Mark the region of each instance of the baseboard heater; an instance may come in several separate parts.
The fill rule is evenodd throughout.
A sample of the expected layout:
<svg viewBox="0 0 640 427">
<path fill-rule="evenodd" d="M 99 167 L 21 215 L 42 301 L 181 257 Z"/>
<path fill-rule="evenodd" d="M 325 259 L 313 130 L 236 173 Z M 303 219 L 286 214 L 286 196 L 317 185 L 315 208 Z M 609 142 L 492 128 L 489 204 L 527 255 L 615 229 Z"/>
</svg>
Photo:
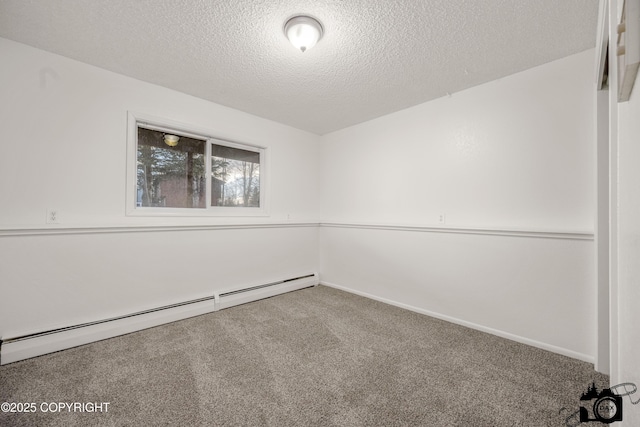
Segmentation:
<svg viewBox="0 0 640 427">
<path fill-rule="evenodd" d="M 319 281 L 318 273 L 314 273 L 263 284 L 231 289 L 200 298 L 106 319 L 0 339 L 0 365 L 6 364 L 26 359 L 133 332 L 234 306 L 317 285 Z"/>
<path fill-rule="evenodd" d="M 257 300 L 308 287 L 315 286 L 319 283 L 319 278 L 317 273 L 294 278 L 245 288 L 231 289 L 213 294 L 216 301 L 216 306 L 218 310 Z"/>
</svg>

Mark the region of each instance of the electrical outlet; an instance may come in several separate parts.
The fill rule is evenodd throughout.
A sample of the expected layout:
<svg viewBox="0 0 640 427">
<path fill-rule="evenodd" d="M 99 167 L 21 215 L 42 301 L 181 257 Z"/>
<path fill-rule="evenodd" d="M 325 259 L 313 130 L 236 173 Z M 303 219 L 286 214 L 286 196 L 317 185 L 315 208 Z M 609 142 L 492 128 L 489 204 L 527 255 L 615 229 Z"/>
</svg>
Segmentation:
<svg viewBox="0 0 640 427">
<path fill-rule="evenodd" d="M 438 223 L 441 224 L 445 224 L 446 222 L 446 215 L 443 213 L 442 213 L 438 215 Z"/>
<path fill-rule="evenodd" d="M 58 224 L 60 223 L 60 219 L 59 212 L 57 209 L 47 209 L 46 223 L 51 224 Z"/>
</svg>

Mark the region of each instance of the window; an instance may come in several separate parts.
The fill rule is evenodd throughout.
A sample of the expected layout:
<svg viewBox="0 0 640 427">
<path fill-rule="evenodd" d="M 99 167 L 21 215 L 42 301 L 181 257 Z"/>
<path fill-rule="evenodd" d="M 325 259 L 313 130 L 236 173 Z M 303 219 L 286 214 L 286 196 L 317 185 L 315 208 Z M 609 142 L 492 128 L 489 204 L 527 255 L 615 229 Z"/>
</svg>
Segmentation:
<svg viewBox="0 0 640 427">
<path fill-rule="evenodd" d="M 204 208 L 206 191 L 205 180 L 205 153 L 206 141 L 182 136 L 177 138 L 177 145 L 173 146 L 166 145 L 164 138 L 166 134 L 162 132 L 138 127 L 137 160 L 137 193 L 136 207 L 200 208 Z"/>
<path fill-rule="evenodd" d="M 227 206 L 260 207 L 260 156 L 258 152 L 225 146 L 211 143 L 211 206 Z"/>
<path fill-rule="evenodd" d="M 207 136 L 207 132 L 198 132 L 183 125 L 160 125 L 158 121 L 143 120 L 130 114 L 129 152 L 130 176 L 128 183 L 128 213 L 150 215 L 264 215 L 264 148 L 227 141 Z"/>
</svg>

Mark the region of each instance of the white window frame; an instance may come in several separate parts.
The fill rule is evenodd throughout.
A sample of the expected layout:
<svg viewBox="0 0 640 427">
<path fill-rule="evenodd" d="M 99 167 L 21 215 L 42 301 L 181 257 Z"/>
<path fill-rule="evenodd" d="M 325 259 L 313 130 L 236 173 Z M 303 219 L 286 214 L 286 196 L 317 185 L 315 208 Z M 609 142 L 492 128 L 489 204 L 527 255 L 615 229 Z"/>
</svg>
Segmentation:
<svg viewBox="0 0 640 427">
<path fill-rule="evenodd" d="M 128 112 L 127 159 L 126 196 L 126 216 L 142 216 L 165 217 L 169 216 L 200 217 L 214 217 L 225 216 L 229 217 L 268 216 L 267 201 L 268 189 L 267 185 L 268 163 L 268 152 L 267 147 L 251 143 L 239 142 L 213 131 L 182 123 L 133 112 Z M 176 134 L 205 141 L 205 157 L 206 203 L 205 208 L 137 207 L 137 161 L 138 127 Z M 213 144 L 257 152 L 260 156 L 260 207 L 211 206 L 211 148 Z"/>
</svg>

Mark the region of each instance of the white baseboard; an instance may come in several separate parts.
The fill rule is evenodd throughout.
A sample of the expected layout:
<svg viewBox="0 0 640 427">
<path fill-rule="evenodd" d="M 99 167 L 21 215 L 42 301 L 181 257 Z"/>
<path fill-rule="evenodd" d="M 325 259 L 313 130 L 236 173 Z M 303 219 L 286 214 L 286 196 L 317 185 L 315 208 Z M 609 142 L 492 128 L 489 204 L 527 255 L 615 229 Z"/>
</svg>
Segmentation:
<svg viewBox="0 0 640 427">
<path fill-rule="evenodd" d="M 371 294 L 321 280 L 320 284 L 378 301 L 432 317 L 480 331 L 545 350 L 576 359 L 593 364 L 595 360 L 593 356 L 587 355 L 564 348 L 531 339 L 488 327 L 435 312 L 384 298 Z"/>
</svg>

